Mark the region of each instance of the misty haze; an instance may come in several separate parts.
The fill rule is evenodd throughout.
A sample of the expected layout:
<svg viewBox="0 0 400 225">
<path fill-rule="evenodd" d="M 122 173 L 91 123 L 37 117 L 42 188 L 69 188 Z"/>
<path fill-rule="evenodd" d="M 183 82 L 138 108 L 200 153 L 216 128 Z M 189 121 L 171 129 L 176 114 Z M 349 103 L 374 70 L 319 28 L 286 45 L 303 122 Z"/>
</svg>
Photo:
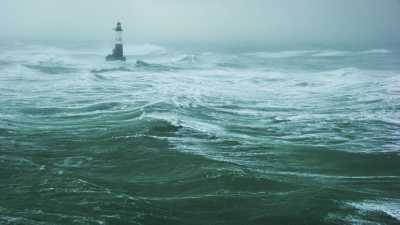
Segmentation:
<svg viewBox="0 0 400 225">
<path fill-rule="evenodd" d="M 245 225 L 400 224 L 400 0 L 146 0 L 86 1 L 70 0 L 1 0 L 0 8 L 0 225 L 56 225 L 60 224 L 105 225 L 123 224 L 152 225 Z"/>
</svg>

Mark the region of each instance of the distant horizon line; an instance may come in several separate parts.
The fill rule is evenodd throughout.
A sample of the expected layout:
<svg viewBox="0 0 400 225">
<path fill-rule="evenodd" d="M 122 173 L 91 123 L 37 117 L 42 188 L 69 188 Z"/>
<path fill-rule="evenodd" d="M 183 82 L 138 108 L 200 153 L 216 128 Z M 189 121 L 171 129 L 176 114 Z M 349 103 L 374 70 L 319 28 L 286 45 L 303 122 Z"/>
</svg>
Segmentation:
<svg viewBox="0 0 400 225">
<path fill-rule="evenodd" d="M 312 48 L 329 48 L 336 47 L 334 48 L 354 49 L 358 50 L 367 48 L 372 49 L 387 48 L 400 49 L 400 41 L 382 42 L 357 42 L 359 43 L 340 41 L 336 42 L 324 41 L 316 42 L 318 41 L 300 41 L 296 42 L 284 41 L 280 42 L 267 40 L 265 41 L 227 41 L 215 40 L 217 41 L 187 40 L 174 41 L 168 40 L 147 40 L 128 38 L 124 38 L 124 45 L 144 45 L 149 44 L 163 46 L 173 46 L 186 47 L 189 45 L 193 48 L 202 48 L 206 47 L 221 48 L 234 48 L 238 49 L 243 48 L 289 48 L 293 47 Z M 87 38 L 71 39 L 67 37 L 61 38 L 29 37 L 17 36 L 19 37 L 3 36 L 0 39 L 5 41 L 0 45 L 4 45 L 6 42 L 16 44 L 19 42 L 34 43 L 48 43 L 53 45 L 57 44 L 64 45 L 72 44 L 71 45 L 86 43 L 85 44 L 89 43 L 92 45 L 109 45 L 115 41 L 111 38 L 93 39 Z"/>
</svg>

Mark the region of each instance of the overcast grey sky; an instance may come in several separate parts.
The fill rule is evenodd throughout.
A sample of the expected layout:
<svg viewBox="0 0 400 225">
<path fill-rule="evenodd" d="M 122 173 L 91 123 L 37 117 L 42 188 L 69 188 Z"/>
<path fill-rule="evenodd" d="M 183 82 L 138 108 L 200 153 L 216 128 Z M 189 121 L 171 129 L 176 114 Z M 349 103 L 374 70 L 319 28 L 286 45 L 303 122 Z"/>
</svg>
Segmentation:
<svg viewBox="0 0 400 225">
<path fill-rule="evenodd" d="M 60 38 L 90 39 L 103 40 L 110 38 L 112 28 L 117 20 L 122 21 L 126 31 L 125 36 L 129 41 L 162 42 L 176 41 L 189 42 L 227 42 L 231 43 L 240 42 L 332 43 L 384 43 L 400 41 L 400 3 L 396 0 L 0 0 L 0 25 L 1 35 L 14 37 L 55 39 Z"/>
</svg>

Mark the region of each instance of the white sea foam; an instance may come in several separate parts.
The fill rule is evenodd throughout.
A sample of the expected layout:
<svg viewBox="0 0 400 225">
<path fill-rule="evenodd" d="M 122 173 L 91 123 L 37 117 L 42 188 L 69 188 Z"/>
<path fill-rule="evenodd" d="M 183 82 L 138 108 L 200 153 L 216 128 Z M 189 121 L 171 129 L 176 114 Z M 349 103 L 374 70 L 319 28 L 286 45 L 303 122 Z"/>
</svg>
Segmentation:
<svg viewBox="0 0 400 225">
<path fill-rule="evenodd" d="M 136 56 L 156 54 L 163 54 L 167 53 L 167 49 L 164 47 L 152 44 L 146 44 L 142 45 L 126 45 L 124 49 L 126 55 L 132 55 Z"/>
<path fill-rule="evenodd" d="M 374 54 L 390 54 L 392 51 L 385 49 L 372 49 L 356 51 L 339 50 L 331 49 L 317 49 L 313 50 L 301 50 L 279 51 L 267 51 L 251 53 L 247 53 L 246 55 L 258 57 L 262 58 L 279 59 L 298 57 L 334 57 L 353 56 L 357 56 L 365 54 L 373 55 Z"/>
<path fill-rule="evenodd" d="M 314 57 L 335 57 L 346 56 L 351 54 L 352 53 L 347 51 L 333 50 L 325 50 L 317 52 L 311 55 Z"/>
<path fill-rule="evenodd" d="M 387 200 L 379 201 L 371 201 L 357 202 L 349 203 L 349 205 L 361 211 L 366 212 L 382 212 L 396 219 L 400 222 L 400 203 L 398 200 L 388 199 Z"/>
<path fill-rule="evenodd" d="M 362 54 L 388 54 L 392 53 L 392 51 L 385 49 L 370 49 L 372 50 L 367 50 L 359 52 Z"/>
<path fill-rule="evenodd" d="M 268 52 L 263 52 L 247 53 L 247 55 L 259 57 L 264 58 L 275 58 L 277 59 L 282 58 L 286 58 L 297 57 L 306 55 L 311 54 L 315 52 L 314 50 L 293 50 L 291 51 L 286 51 Z"/>
</svg>

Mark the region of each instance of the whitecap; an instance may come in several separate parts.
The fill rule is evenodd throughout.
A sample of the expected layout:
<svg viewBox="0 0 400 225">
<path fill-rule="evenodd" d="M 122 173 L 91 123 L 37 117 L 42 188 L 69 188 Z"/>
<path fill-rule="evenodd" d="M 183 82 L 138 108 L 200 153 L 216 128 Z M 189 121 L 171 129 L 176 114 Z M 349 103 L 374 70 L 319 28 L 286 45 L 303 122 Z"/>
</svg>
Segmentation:
<svg viewBox="0 0 400 225">
<path fill-rule="evenodd" d="M 363 51 L 359 52 L 362 54 L 390 54 L 391 52 L 390 50 L 384 49 L 372 49 Z"/>
<path fill-rule="evenodd" d="M 331 50 L 322 50 L 324 51 L 320 51 L 312 55 L 314 57 L 337 57 L 346 56 L 351 54 L 352 53 L 347 51 Z"/>
<path fill-rule="evenodd" d="M 357 202 L 347 203 L 351 206 L 363 212 L 374 212 L 372 211 L 382 212 L 400 221 L 400 201 L 391 199 L 387 199 L 389 200 L 379 201 L 369 201 Z"/>
<path fill-rule="evenodd" d="M 303 56 L 314 53 L 316 51 L 312 50 L 290 50 L 286 51 L 268 52 L 263 52 L 247 53 L 247 55 L 256 56 L 256 57 L 265 58 L 277 58 L 275 59 L 283 58 L 287 58 Z"/>
</svg>

